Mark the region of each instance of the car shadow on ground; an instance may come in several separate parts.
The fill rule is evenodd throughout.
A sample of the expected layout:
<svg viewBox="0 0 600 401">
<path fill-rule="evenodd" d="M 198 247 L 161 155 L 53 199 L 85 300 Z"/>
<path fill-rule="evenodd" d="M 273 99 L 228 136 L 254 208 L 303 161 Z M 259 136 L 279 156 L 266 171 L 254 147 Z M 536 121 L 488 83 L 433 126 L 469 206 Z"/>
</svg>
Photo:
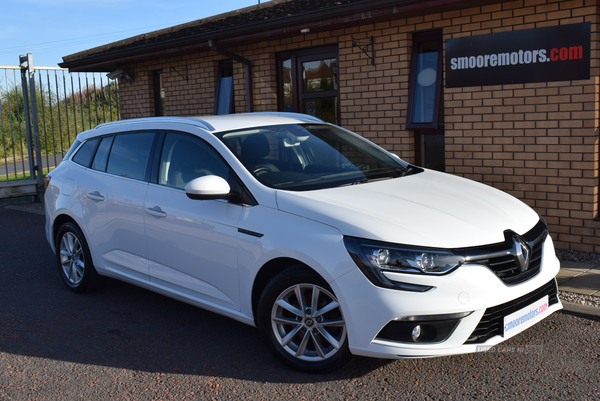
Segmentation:
<svg viewBox="0 0 600 401">
<path fill-rule="evenodd" d="M 263 382 L 305 383 L 361 377 L 392 362 L 384 360 L 358 358 L 346 368 L 330 374 L 316 375 L 297 372 L 287 367 L 271 355 L 255 328 L 224 317 L 117 280 L 108 279 L 101 290 L 85 295 L 74 294 L 63 285 L 57 270 L 54 255 L 44 237 L 44 216 L 0 208 L 0 322 L 0 352 L 75 363 L 120 368 L 140 371 L 195 375 L 207 375 Z"/>
</svg>

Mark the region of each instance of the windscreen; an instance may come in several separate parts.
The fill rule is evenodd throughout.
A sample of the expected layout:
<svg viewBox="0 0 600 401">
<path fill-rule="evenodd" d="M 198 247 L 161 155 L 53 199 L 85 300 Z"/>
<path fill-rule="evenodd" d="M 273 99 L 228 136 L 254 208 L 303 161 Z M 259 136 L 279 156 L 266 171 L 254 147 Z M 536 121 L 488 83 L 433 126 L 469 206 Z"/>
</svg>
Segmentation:
<svg viewBox="0 0 600 401">
<path fill-rule="evenodd" d="M 270 188 L 301 191 L 364 183 L 369 181 L 396 178 L 406 173 L 408 165 L 399 159 L 381 150 L 366 140 L 334 126 L 321 124 L 286 124 L 225 132 L 217 135 L 220 139 L 238 158 L 248 171 L 262 183 Z"/>
</svg>

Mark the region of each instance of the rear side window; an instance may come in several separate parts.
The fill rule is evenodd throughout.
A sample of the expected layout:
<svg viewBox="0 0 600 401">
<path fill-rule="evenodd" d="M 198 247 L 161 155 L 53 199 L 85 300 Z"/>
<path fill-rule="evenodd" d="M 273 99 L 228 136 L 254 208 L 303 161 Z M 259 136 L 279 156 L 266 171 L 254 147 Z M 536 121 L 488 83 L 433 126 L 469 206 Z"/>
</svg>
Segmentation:
<svg viewBox="0 0 600 401">
<path fill-rule="evenodd" d="M 92 169 L 102 171 L 106 171 L 108 159 L 109 154 L 114 137 L 110 136 L 111 137 L 106 137 L 102 138 L 95 155 L 94 160 L 91 167 Z"/>
<path fill-rule="evenodd" d="M 84 143 L 82 147 L 76 153 L 72 160 L 76 163 L 86 167 L 89 167 L 97 145 L 99 141 L 98 139 L 91 139 Z"/>
<path fill-rule="evenodd" d="M 64 155 L 63 160 L 68 160 L 72 153 L 80 146 L 82 142 L 76 139 L 70 147 L 66 154 Z"/>
<path fill-rule="evenodd" d="M 123 134 L 115 136 L 114 140 L 108 161 L 107 172 L 113 174 L 129 178 L 140 180 L 145 180 L 147 175 L 148 161 L 154 138 L 154 133 L 145 132 L 139 133 Z"/>
</svg>

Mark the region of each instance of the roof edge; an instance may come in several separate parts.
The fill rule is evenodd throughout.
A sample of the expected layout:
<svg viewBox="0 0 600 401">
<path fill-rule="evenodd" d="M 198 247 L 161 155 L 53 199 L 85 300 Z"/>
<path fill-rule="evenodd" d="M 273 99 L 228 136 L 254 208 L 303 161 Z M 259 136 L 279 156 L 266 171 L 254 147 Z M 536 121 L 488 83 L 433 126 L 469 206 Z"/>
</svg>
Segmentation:
<svg viewBox="0 0 600 401">
<path fill-rule="evenodd" d="M 357 2 L 318 10 L 313 10 L 295 15 L 280 17 L 264 21 L 241 25 L 217 31 L 206 32 L 142 45 L 98 52 L 89 54 L 93 50 L 102 50 L 108 46 L 129 41 L 133 44 L 135 38 L 143 38 L 146 34 L 138 35 L 134 37 L 63 57 L 63 61 L 59 66 L 75 71 L 106 71 L 108 66 L 114 67 L 123 64 L 158 57 L 169 57 L 185 52 L 208 48 L 208 40 L 218 40 L 220 44 L 234 45 L 245 41 L 267 39 L 271 37 L 291 34 L 306 28 L 329 29 L 333 26 L 341 26 L 354 24 L 358 22 L 384 18 L 400 13 L 418 11 L 430 8 L 449 7 L 471 4 L 468 0 L 430 0 L 426 1 L 412 0 L 365 0 Z M 253 6 L 212 17 L 152 32 L 173 32 L 174 28 L 187 26 L 196 22 L 210 19 L 214 21 L 245 10 L 253 10 L 270 3 L 274 5 L 285 3 L 291 0 L 272 0 L 271 2 Z M 484 0 L 481 4 L 502 2 L 502 0 Z M 68 59 L 79 55 L 82 57 Z"/>
</svg>

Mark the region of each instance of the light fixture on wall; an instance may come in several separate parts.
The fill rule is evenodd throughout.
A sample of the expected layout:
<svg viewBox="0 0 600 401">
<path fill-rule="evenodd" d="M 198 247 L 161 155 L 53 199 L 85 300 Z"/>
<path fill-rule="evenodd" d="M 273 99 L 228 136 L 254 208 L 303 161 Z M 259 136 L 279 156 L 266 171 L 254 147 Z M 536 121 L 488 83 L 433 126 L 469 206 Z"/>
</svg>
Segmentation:
<svg viewBox="0 0 600 401">
<path fill-rule="evenodd" d="M 120 78 L 122 78 L 131 84 L 132 80 L 131 76 L 123 70 L 122 69 L 118 69 L 111 72 L 107 73 L 107 77 L 112 80 Z M 135 96 L 137 102 L 141 113 L 142 117 L 145 117 L 144 112 L 138 97 L 137 91 L 135 87 L 136 86 L 132 86 Z"/>
<path fill-rule="evenodd" d="M 310 28 L 304 28 L 306 29 L 301 29 L 300 32 L 305 36 L 310 32 Z"/>
<path fill-rule="evenodd" d="M 131 83 L 132 79 L 130 75 L 123 70 L 122 69 L 118 69 L 106 74 L 108 78 L 113 80 L 118 78 L 122 78 L 128 82 Z"/>
</svg>

